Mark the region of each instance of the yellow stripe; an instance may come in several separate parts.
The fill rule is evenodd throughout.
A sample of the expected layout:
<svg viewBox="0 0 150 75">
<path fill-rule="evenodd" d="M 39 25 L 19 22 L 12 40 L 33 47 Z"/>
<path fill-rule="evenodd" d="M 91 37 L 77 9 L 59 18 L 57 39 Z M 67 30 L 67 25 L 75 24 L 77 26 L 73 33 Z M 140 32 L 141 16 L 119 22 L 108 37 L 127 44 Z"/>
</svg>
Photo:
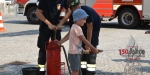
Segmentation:
<svg viewBox="0 0 150 75">
<path fill-rule="evenodd" d="M 85 61 L 81 61 L 81 64 L 87 64 L 87 62 Z"/>
<path fill-rule="evenodd" d="M 87 64 L 87 67 L 94 67 L 95 69 L 96 65 L 97 64 Z"/>
<path fill-rule="evenodd" d="M 44 65 L 39 65 L 41 64 L 37 65 L 41 68 L 44 68 L 46 66 Z"/>
</svg>

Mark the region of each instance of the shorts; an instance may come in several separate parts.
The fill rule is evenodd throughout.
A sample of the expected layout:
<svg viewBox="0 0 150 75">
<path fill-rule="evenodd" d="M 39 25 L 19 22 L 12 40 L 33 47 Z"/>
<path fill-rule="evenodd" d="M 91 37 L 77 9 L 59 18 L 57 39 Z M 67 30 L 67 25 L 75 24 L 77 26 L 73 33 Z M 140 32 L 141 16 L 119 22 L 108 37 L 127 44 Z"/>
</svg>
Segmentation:
<svg viewBox="0 0 150 75">
<path fill-rule="evenodd" d="M 73 71 L 74 70 L 78 70 L 79 72 L 80 68 L 80 54 L 68 54 L 68 58 L 70 65 L 71 70 Z"/>
</svg>

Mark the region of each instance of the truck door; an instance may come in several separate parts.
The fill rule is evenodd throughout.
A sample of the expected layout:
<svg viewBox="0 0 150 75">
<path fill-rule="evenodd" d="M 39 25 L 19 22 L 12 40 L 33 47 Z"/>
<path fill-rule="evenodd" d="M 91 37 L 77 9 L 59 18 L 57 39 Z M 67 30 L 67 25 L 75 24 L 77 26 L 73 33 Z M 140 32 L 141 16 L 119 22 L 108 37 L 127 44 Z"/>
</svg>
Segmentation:
<svg viewBox="0 0 150 75">
<path fill-rule="evenodd" d="M 149 9 L 150 4 L 150 0 L 143 0 L 143 4 L 141 5 L 143 5 L 142 10 L 143 8 L 143 13 L 142 13 L 144 21 L 145 20 L 150 20 L 150 7 Z"/>
<path fill-rule="evenodd" d="M 101 17 L 106 18 L 110 18 L 112 16 L 113 12 L 113 0 L 86 0 L 85 3 L 86 1 L 86 5 L 92 7 Z"/>
</svg>

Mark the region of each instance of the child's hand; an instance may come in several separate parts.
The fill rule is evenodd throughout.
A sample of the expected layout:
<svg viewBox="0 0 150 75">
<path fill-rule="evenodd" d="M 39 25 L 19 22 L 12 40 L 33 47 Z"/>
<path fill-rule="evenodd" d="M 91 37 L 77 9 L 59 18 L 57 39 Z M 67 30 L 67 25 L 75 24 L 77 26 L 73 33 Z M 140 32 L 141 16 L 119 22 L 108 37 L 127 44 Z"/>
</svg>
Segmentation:
<svg viewBox="0 0 150 75">
<path fill-rule="evenodd" d="M 99 49 L 95 49 L 94 52 L 95 53 L 99 53 Z"/>
<path fill-rule="evenodd" d="M 60 41 L 56 40 L 53 41 L 56 43 L 60 46 L 61 45 Z"/>
<path fill-rule="evenodd" d="M 89 49 L 91 48 L 85 45 L 85 49 L 87 50 L 91 50 Z"/>
</svg>

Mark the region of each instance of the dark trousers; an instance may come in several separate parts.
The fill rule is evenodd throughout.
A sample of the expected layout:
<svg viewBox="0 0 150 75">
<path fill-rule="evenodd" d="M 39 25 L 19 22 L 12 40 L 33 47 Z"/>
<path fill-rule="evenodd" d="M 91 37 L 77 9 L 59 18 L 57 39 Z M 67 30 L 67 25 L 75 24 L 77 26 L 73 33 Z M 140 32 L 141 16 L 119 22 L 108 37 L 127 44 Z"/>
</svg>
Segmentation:
<svg viewBox="0 0 150 75">
<path fill-rule="evenodd" d="M 93 28 L 92 36 L 91 43 L 94 47 L 98 47 L 97 46 L 99 43 L 99 38 L 100 28 Z M 95 59 L 96 61 L 96 54 L 86 54 L 88 55 L 84 54 L 86 55 L 82 55 L 82 61 L 87 61 L 88 64 L 95 64 L 96 63 Z M 84 33 L 83 31 L 85 37 L 88 35 L 85 33 L 87 33 L 85 29 L 83 29 Z M 86 44 L 82 43 L 82 46 L 85 50 L 85 45 Z"/>
<path fill-rule="evenodd" d="M 96 54 L 83 54 L 82 56 L 82 60 L 80 61 L 87 61 L 87 64 L 96 64 Z M 91 44 L 95 47 L 98 45 Z M 86 45 L 83 45 L 83 49 L 85 46 Z M 97 42 L 96 40 L 95 42 Z"/>
<path fill-rule="evenodd" d="M 96 65 L 96 57 L 97 57 L 97 54 L 83 54 L 82 57 L 81 61 L 86 61 L 87 62 L 87 64 L 95 64 Z M 82 75 L 88 75 L 87 73 L 91 73 L 89 75 L 94 75 L 95 74 L 95 72 L 89 72 L 87 71 L 87 68 L 81 68 L 81 71 L 82 71 Z M 83 49 L 86 46 L 83 44 Z M 95 47 L 98 45 L 92 44 Z M 96 41 L 95 39 L 93 42 L 95 41 L 96 43 L 98 40 Z M 92 41 L 92 40 L 91 41 Z"/>
<path fill-rule="evenodd" d="M 45 32 L 39 32 L 39 34 L 37 46 L 38 46 L 40 50 L 39 49 L 38 63 L 38 64 L 43 65 L 45 65 L 46 61 L 46 54 L 45 45 L 48 40 L 49 42 L 50 37 L 52 41 L 53 40 L 55 39 L 54 36 L 54 31 L 52 30 L 48 30 Z M 56 33 L 56 38 L 57 40 L 61 40 L 61 30 L 57 30 Z"/>
<path fill-rule="evenodd" d="M 91 38 L 91 43 L 94 47 L 98 47 L 97 46 L 99 43 L 99 38 L 100 28 L 93 28 L 92 39 Z M 89 64 L 96 64 L 96 60 L 97 54 L 83 54 L 82 57 L 81 61 L 86 61 L 88 65 Z M 88 71 L 84 68 L 81 68 L 82 74 L 83 75 L 87 75 Z M 82 29 L 85 31 L 83 32 L 85 37 L 87 36 L 86 33 L 87 33 L 86 30 Z M 85 50 L 85 45 L 83 42 L 82 46 Z M 92 75 L 94 75 L 93 73 Z M 95 72 L 94 71 L 94 73 L 95 73 Z M 90 73 L 90 75 L 91 75 L 91 74 Z"/>
</svg>

